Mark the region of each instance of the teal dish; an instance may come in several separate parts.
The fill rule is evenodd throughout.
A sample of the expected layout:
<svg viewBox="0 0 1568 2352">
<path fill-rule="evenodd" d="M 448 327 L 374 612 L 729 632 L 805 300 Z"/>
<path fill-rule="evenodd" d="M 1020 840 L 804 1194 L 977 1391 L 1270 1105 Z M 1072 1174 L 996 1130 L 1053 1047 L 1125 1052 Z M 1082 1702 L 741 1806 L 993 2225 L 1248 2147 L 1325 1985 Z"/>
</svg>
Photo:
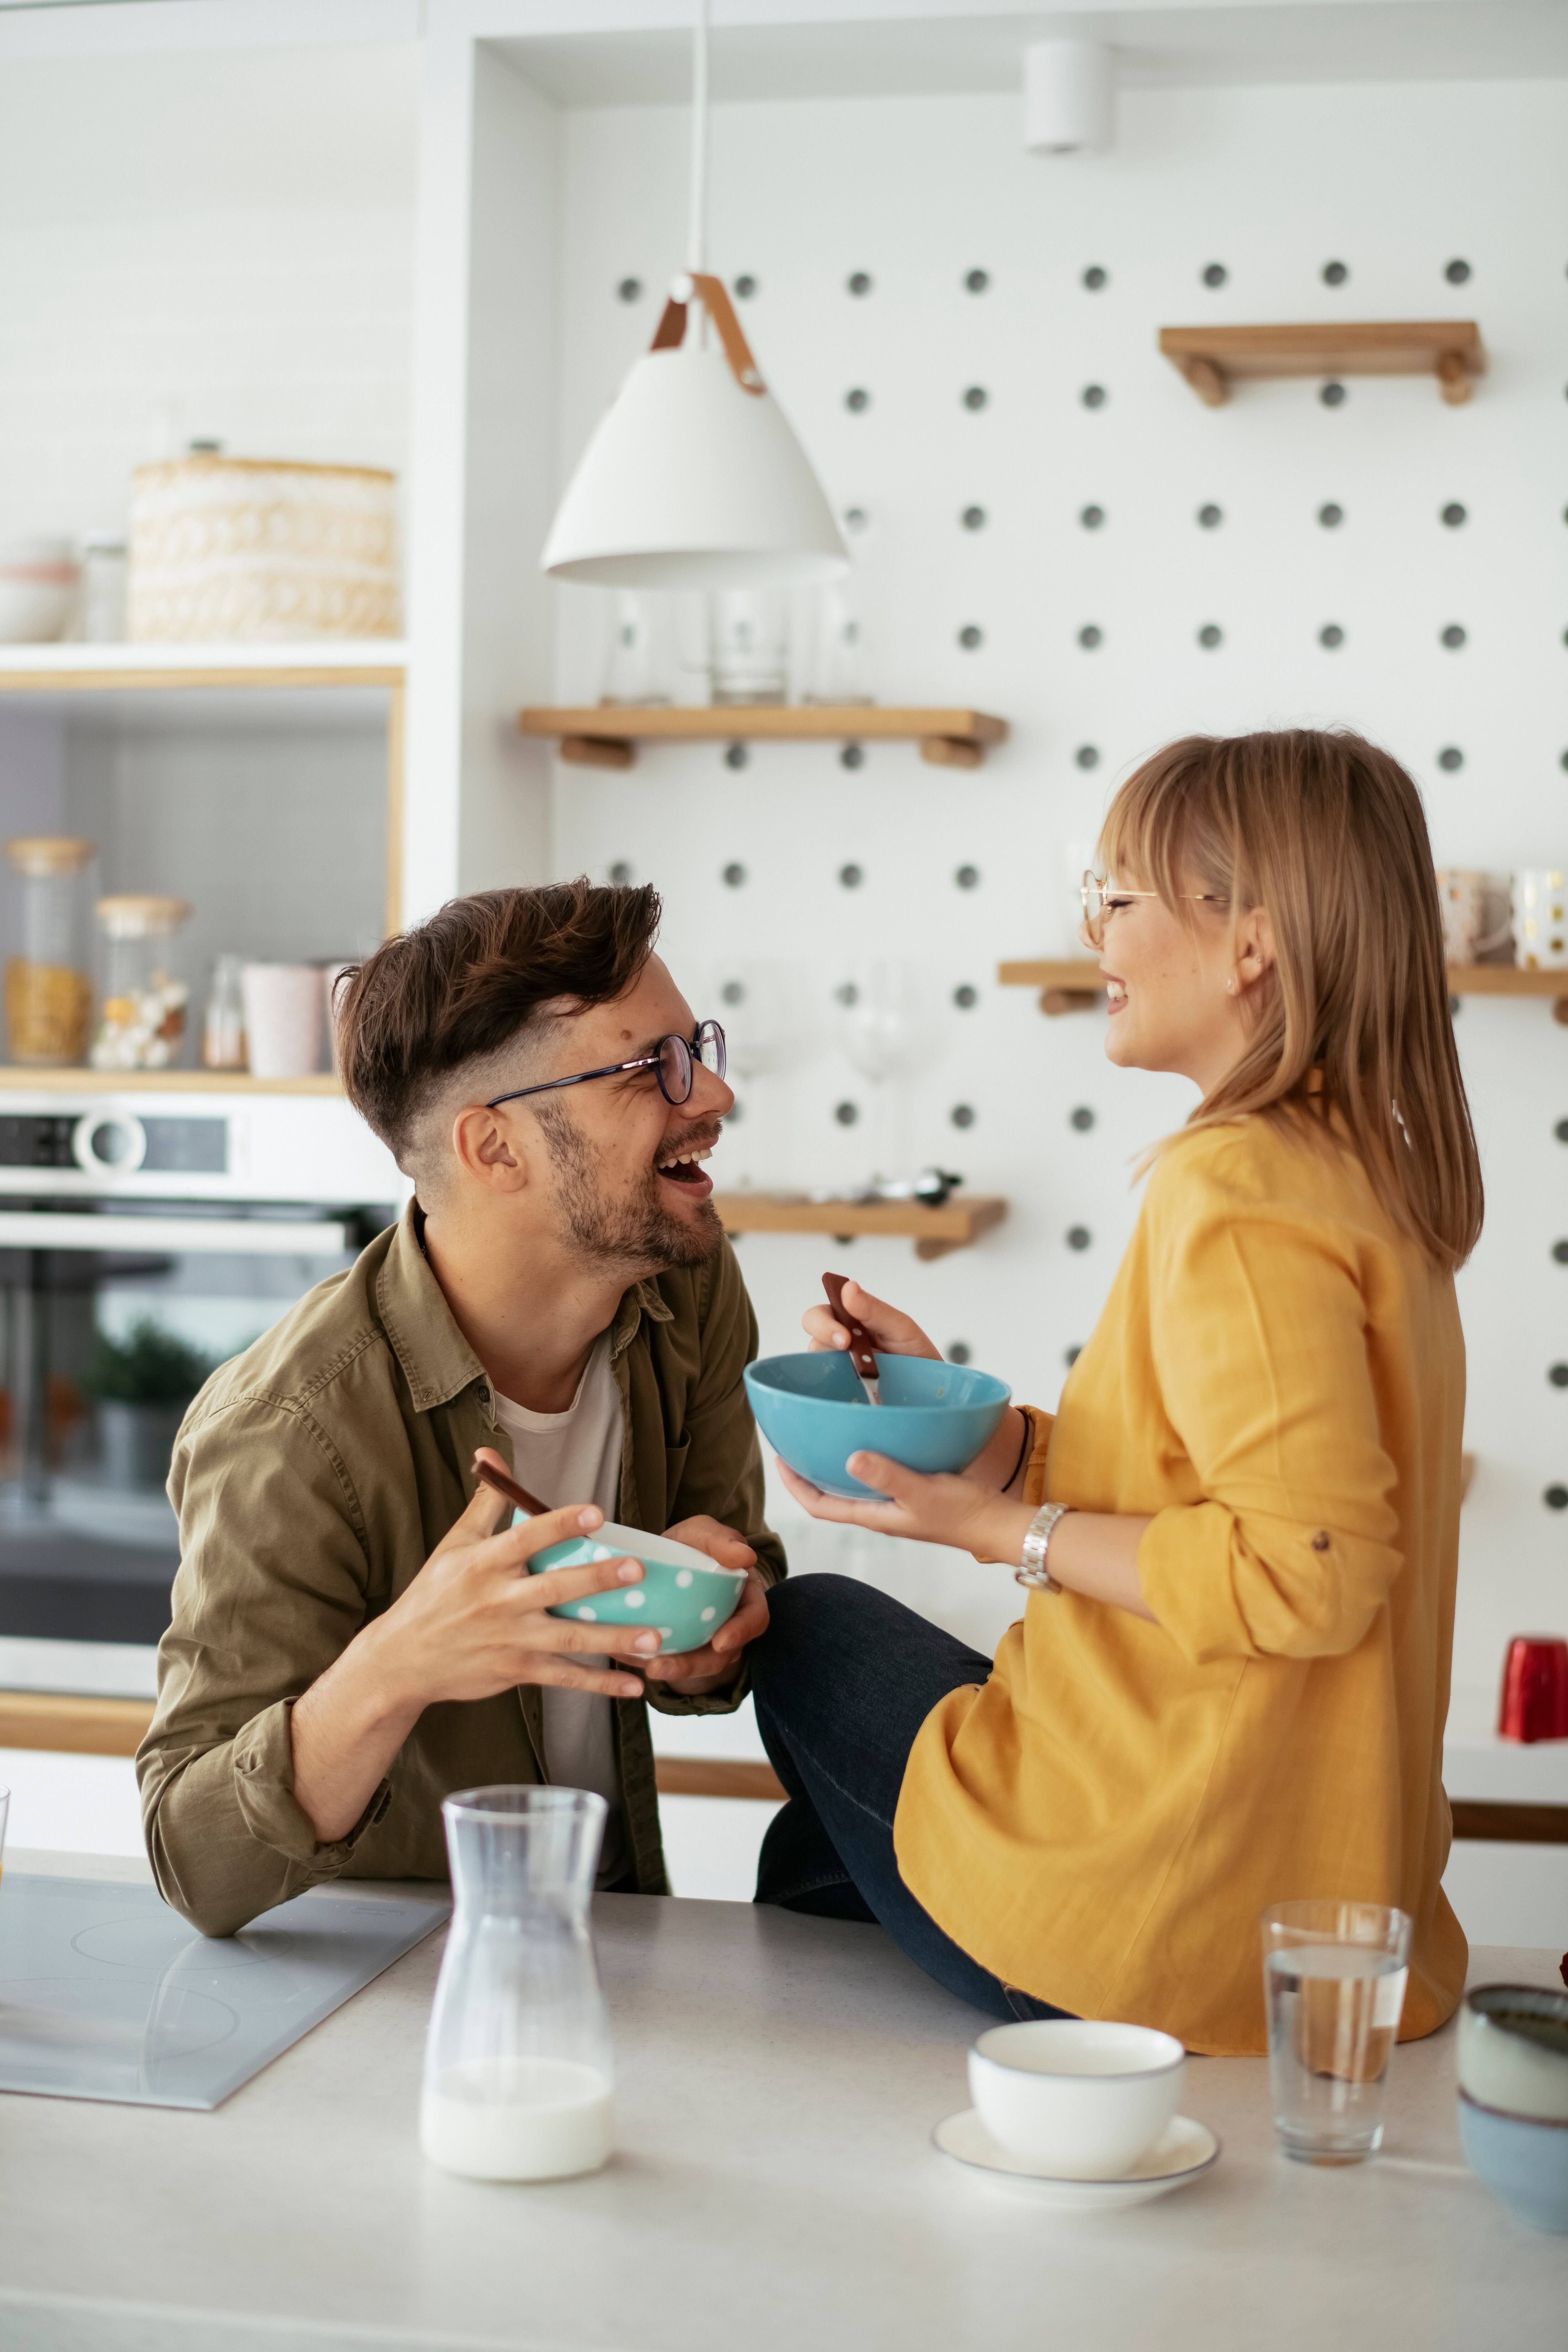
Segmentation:
<svg viewBox="0 0 1568 2352">
<path fill-rule="evenodd" d="M 570 1538 L 534 1556 L 527 1564 L 531 1575 L 630 1556 L 640 1559 L 646 1571 L 642 1584 L 619 1586 L 548 1610 L 551 1615 L 568 1621 L 625 1628 L 656 1627 L 662 1633 L 661 1653 L 675 1654 L 700 1649 L 735 1612 L 746 1582 L 745 1571 L 726 1570 L 698 1550 L 668 1538 L 606 1522 L 594 1536 Z M 528 1514 L 514 1511 L 512 1525 L 523 1524 Z"/>
<path fill-rule="evenodd" d="M 1479 2179 L 1517 2218 L 1535 2229 L 1568 2235 L 1568 2125 L 1511 2115 L 1481 2105 L 1461 2089 L 1459 2095 L 1459 2130 L 1466 2158 Z"/>
<path fill-rule="evenodd" d="M 824 1350 L 762 1359 L 744 1371 L 746 1390 L 757 1423 L 785 1465 L 823 1491 L 848 1500 L 886 1499 L 847 1472 L 847 1456 L 863 1448 L 879 1452 L 909 1468 L 928 1474 L 962 1472 L 987 1445 L 1010 1402 L 1008 1385 L 984 1371 L 928 1359 L 879 1354 L 876 1358 L 882 1402 L 873 1409 L 847 1353 Z"/>
</svg>

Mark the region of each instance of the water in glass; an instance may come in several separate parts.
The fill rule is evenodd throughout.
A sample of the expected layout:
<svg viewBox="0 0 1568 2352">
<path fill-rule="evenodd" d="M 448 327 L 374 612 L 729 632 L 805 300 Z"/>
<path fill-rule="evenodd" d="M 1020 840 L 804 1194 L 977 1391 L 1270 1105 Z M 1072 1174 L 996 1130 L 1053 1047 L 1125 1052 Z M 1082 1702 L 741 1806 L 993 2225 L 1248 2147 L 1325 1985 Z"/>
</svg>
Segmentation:
<svg viewBox="0 0 1568 2352">
<path fill-rule="evenodd" d="M 426 2042 L 420 2140 L 426 2156 L 445 2168 L 474 2178 L 511 2180 L 548 2179 L 596 2170 L 611 2153 L 613 2072 L 608 2019 L 598 1979 L 587 1915 L 607 1810 L 598 1794 L 559 1788 L 493 1787 L 460 1792 L 442 1804 L 456 1904 Z"/>
<path fill-rule="evenodd" d="M 1303 2161 L 1333 2164 L 1357 2162 L 1373 2155 L 1383 2141 L 1385 2084 L 1405 1998 L 1411 1924 L 1406 1915 L 1384 1906 L 1318 1900 L 1273 1906 L 1262 1919 L 1271 2085 L 1276 2129 L 1284 2153 Z"/>
</svg>

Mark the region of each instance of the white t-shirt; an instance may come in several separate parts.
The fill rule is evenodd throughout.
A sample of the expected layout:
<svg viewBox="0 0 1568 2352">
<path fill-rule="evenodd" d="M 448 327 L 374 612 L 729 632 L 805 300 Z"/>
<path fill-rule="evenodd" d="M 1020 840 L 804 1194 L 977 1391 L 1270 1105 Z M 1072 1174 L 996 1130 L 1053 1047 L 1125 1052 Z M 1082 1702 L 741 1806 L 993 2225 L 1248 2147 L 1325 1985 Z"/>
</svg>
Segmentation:
<svg viewBox="0 0 1568 2352">
<path fill-rule="evenodd" d="M 556 1414 L 535 1413 L 496 1392 L 497 1421 L 511 1440 L 516 1478 L 552 1507 L 595 1503 L 613 1520 L 617 1507 L 623 1433 L 620 1396 L 612 1373 L 607 1332 L 596 1342 L 570 1409 Z M 552 1784 L 597 1791 L 609 1806 L 598 1876 L 600 1885 L 614 1884 L 630 1862 L 619 1808 L 611 1699 L 594 1693 L 545 1685 L 542 1692 L 546 1764 Z M 592 1669 L 608 1664 L 605 1656 L 573 1654 L 575 1662 Z"/>
</svg>

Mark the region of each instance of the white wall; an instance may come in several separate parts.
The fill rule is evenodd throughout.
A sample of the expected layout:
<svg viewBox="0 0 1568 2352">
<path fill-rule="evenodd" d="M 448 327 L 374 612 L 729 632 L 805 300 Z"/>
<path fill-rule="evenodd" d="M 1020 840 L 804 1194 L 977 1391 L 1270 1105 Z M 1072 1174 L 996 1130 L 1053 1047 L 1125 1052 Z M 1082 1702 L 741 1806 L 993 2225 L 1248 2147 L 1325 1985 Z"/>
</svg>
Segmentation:
<svg viewBox="0 0 1568 2352">
<path fill-rule="evenodd" d="M 868 1094 L 834 1043 L 832 992 L 857 950 L 920 959 L 946 1010 L 925 1070 L 909 1085 L 908 1146 L 1014 1202 L 1006 1227 L 977 1249 L 921 1267 L 905 1244 L 749 1238 L 740 1246 L 769 1349 L 789 1348 L 824 1264 L 838 1260 L 1042 1404 L 1055 1402 L 1068 1349 L 1088 1335 L 1135 1213 L 1129 1159 L 1188 1107 L 1184 1088 L 1107 1068 L 1099 1015 L 1044 1022 L 1027 993 L 994 988 L 998 957 L 1063 951 L 1063 857 L 1142 752 L 1180 731 L 1346 722 L 1388 743 L 1423 784 L 1438 862 L 1501 867 L 1567 857 L 1563 418 L 1568 84 L 1128 91 L 1114 152 L 1065 160 L 1026 155 L 1014 100 L 964 98 L 722 107 L 714 124 L 714 266 L 760 280 L 743 323 L 837 504 L 868 510 L 861 577 L 872 688 L 883 701 L 973 701 L 1012 720 L 1015 739 L 975 776 L 922 767 L 911 747 L 876 749 L 848 775 L 833 747 L 757 747 L 739 774 L 712 748 L 664 749 L 625 775 L 557 771 L 555 864 L 561 874 L 624 863 L 666 892 L 668 957 L 705 1011 L 721 978 L 773 963 L 812 1045 L 792 1069 L 742 1085 L 743 1115 L 717 1162 L 721 1181 L 828 1184 L 861 1171 L 867 1130 L 837 1126 L 833 1106 Z M 1457 1681 L 1491 1685 L 1509 1633 L 1568 1622 L 1568 1523 L 1541 1498 L 1568 1470 L 1568 1399 L 1546 1376 L 1562 1356 L 1568 1274 L 1549 1255 L 1568 1217 L 1554 1120 L 1568 1114 L 1568 1034 L 1541 1004 L 1468 1003 L 1458 1024 L 1491 1193 L 1489 1229 L 1461 1287 L 1472 1356 L 1468 1440 L 1481 1462 L 1465 1527 Z M 563 444 L 569 464 L 651 326 L 681 251 L 684 111 L 618 109 L 567 116 Z M 1429 382 L 1354 379 L 1337 410 L 1308 382 L 1246 389 L 1222 411 L 1205 409 L 1153 348 L 1161 324 L 1293 319 L 1477 317 L 1492 367 L 1468 408 L 1447 408 Z M 558 691 L 573 700 L 599 691 L 604 600 L 563 589 Z M 945 1613 L 974 1608 L 973 1570 L 948 1563 Z M 972 1013 L 950 1005 L 958 982 L 981 991 Z M 1331 499 L 1347 518 L 1331 532 L 1314 516 Z M 1331 258 L 1352 272 L 1336 291 L 1319 274 Z M 1469 632 L 1462 652 L 1438 643 L 1452 621 Z M 969 503 L 988 509 L 984 530 L 959 527 Z M 1108 520 L 1089 532 L 1075 518 L 1092 500 Z M 875 279 L 865 299 L 844 290 L 852 270 Z M 1452 499 L 1469 511 L 1462 530 L 1437 520 Z M 835 877 L 853 860 L 866 879 L 851 893 Z"/>
</svg>

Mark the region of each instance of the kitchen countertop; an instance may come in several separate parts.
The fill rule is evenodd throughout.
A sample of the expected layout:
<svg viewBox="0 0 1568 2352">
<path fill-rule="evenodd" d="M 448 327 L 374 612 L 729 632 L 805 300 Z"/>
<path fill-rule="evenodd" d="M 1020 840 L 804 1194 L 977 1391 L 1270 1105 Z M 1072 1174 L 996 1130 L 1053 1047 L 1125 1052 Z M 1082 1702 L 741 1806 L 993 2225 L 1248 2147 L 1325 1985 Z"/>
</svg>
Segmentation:
<svg viewBox="0 0 1568 2352">
<path fill-rule="evenodd" d="M 434 1935 L 211 2115 L 0 2096 L 0 2347 L 55 2352 L 416 2352 L 416 2347 L 508 2347 L 508 2352 L 950 2352 L 1056 2342 L 1146 2352 L 1383 2343 L 1436 2352 L 1558 2340 L 1568 2286 L 1568 2242 L 1516 2225 L 1464 2168 L 1455 2126 L 1453 2030 L 1395 2053 L 1386 2154 L 1363 2168 L 1315 2170 L 1274 2154 L 1263 2061 L 1192 2061 L 1183 2106 L 1220 2133 L 1221 2163 L 1193 2186 L 1125 2214 L 1057 2215 L 962 2172 L 930 2147 L 931 2126 L 966 2101 L 963 2054 L 980 2020 L 919 1974 L 877 1929 L 726 1904 L 609 1896 L 595 1904 L 595 1934 L 616 2036 L 618 2152 L 607 2172 L 584 2180 L 524 2188 L 465 2183 L 424 2164 L 415 2136 L 423 2038 L 443 1938 Z M 1472 1978 L 1557 1983 L 1557 1953 L 1490 1948 L 1472 1955 Z M 144 1864 L 20 1853 L 6 1866 L 144 1880 Z"/>
</svg>

